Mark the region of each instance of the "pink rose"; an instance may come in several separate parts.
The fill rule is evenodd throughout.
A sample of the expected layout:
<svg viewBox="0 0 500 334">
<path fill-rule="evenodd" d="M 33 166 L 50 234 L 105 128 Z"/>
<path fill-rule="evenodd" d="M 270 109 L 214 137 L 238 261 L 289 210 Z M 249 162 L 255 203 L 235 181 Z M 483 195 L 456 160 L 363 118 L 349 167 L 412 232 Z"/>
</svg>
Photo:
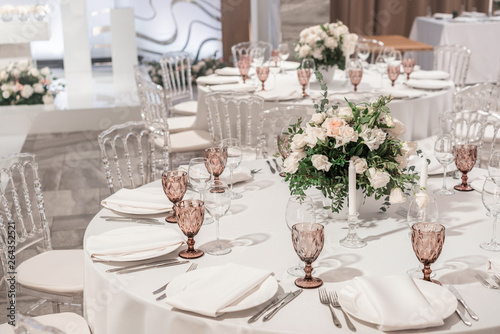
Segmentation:
<svg viewBox="0 0 500 334">
<path fill-rule="evenodd" d="M 323 122 L 322 127 L 326 129 L 327 132 L 327 136 L 332 137 L 338 136 L 341 128 L 346 125 L 345 121 L 339 118 L 335 117 L 332 117 L 328 118 Z"/>
</svg>

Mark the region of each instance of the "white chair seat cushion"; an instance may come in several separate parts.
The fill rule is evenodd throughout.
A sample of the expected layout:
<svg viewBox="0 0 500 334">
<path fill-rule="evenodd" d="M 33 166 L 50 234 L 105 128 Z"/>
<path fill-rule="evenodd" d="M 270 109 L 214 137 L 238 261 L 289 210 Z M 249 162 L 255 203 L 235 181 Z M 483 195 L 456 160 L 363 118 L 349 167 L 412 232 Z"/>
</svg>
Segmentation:
<svg viewBox="0 0 500 334">
<path fill-rule="evenodd" d="M 212 147 L 213 145 L 211 137 L 208 131 L 200 130 L 192 130 L 171 134 L 170 139 L 171 146 L 169 151 L 172 153 L 185 152 L 204 150 L 205 148 Z"/>
<path fill-rule="evenodd" d="M 173 106 L 173 113 L 181 115 L 190 115 L 192 116 L 196 114 L 198 106 L 198 102 L 196 101 L 185 101 L 187 102 L 182 102 L 177 104 Z"/>
<path fill-rule="evenodd" d="M 77 250 L 53 250 L 41 253 L 25 261 L 18 266 L 17 271 L 17 279 L 19 284 L 31 289 L 50 293 L 61 294 L 80 294 L 83 292 L 84 280 L 84 255 L 83 250 L 75 249 Z"/>
<path fill-rule="evenodd" d="M 74 313 L 69 312 L 60 313 L 44 315 L 32 318 L 36 321 L 46 326 L 54 327 L 60 330 L 65 333 L 85 334 L 89 334 L 91 333 L 88 325 L 84 318 Z M 14 334 L 14 327 L 6 323 L 0 326 L 0 333 L 9 334 L 11 333 Z"/>
<path fill-rule="evenodd" d="M 193 130 L 196 117 L 194 116 L 184 116 L 182 117 L 170 117 L 167 121 L 170 133 L 175 133 L 183 131 Z"/>
</svg>

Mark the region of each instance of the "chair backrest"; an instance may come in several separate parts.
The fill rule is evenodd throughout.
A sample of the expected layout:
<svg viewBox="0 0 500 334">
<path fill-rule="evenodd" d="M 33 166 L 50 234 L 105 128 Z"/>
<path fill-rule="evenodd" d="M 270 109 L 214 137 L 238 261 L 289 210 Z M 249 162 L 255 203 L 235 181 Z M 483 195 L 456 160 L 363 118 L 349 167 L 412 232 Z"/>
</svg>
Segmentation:
<svg viewBox="0 0 500 334">
<path fill-rule="evenodd" d="M 261 141 L 262 153 L 263 159 L 279 153 L 277 143 L 277 136 L 281 133 L 282 129 L 297 122 L 300 117 L 302 120 L 302 124 L 305 125 L 310 119 L 315 110 L 304 106 L 283 106 L 281 107 L 277 107 L 264 111 L 262 122 L 260 129 L 259 140 Z"/>
<path fill-rule="evenodd" d="M 476 110 L 488 114 L 492 108 L 495 109 L 496 105 L 497 86 L 492 83 L 481 83 L 472 86 L 468 86 L 454 93 L 453 102 L 453 110 L 457 111 Z"/>
<path fill-rule="evenodd" d="M 232 46 L 231 49 L 234 67 L 237 67 L 237 61 L 241 55 L 249 55 L 253 49 L 261 49 L 265 60 L 271 57 L 272 46 L 269 42 L 255 41 L 250 41 L 246 42 L 241 42 Z"/>
<path fill-rule="evenodd" d="M 375 61 L 378 54 L 382 52 L 384 48 L 384 43 L 375 39 L 368 38 L 364 37 L 359 37 L 357 44 L 368 44 L 370 47 L 370 58 L 369 63 L 373 65 Z"/>
<path fill-rule="evenodd" d="M 434 70 L 441 70 L 449 73 L 452 79 L 457 87 L 464 87 L 467 75 L 470 61 L 471 51 L 467 47 L 458 45 L 443 45 L 434 47 L 434 64 L 433 66 Z"/>
<path fill-rule="evenodd" d="M 145 81 L 140 79 L 137 88 L 139 98 L 141 107 L 140 106 L 142 120 L 143 120 L 151 124 L 163 124 L 167 128 L 167 120 L 169 116 L 169 109 L 166 104 L 164 89 L 160 86 L 150 81 Z"/>
<path fill-rule="evenodd" d="M 215 93 L 207 94 L 205 99 L 207 107 L 207 118 L 209 130 L 214 145 L 218 145 L 224 138 L 238 138 L 243 148 L 261 149 L 258 137 L 262 123 L 264 99 L 260 97 L 245 94 L 229 93 L 220 92 L 222 93 Z"/>
<path fill-rule="evenodd" d="M 189 54 L 186 52 L 168 52 L 170 53 L 163 54 L 160 60 L 162 71 L 163 83 L 168 105 L 171 107 L 176 100 L 188 98 L 193 101 L 193 93 L 191 79 L 191 60 Z"/>
<path fill-rule="evenodd" d="M 40 180 L 38 174 L 38 164 L 35 155 L 30 153 L 20 153 L 0 158 L 0 255 L 3 268 L 5 274 L 7 263 L 6 258 L 8 249 L 7 245 L 12 246 L 11 242 L 14 235 L 11 231 L 16 231 L 14 240 L 15 244 L 16 254 L 34 245 L 42 251 L 51 250 L 52 248 L 49 228 L 45 213 L 44 202 Z M 21 259 L 17 258 L 16 263 L 19 264 Z"/>
<path fill-rule="evenodd" d="M 17 334 L 33 333 L 40 334 L 64 334 L 66 333 L 56 327 L 45 325 L 34 318 L 24 315 L 18 312 L 16 315 L 16 325 L 13 329 L 12 333 Z"/>
<path fill-rule="evenodd" d="M 144 121 L 138 122 L 129 122 L 122 124 L 113 126 L 99 134 L 98 141 L 101 152 L 101 157 L 103 164 L 108 187 L 113 194 L 116 188 L 134 188 L 154 180 L 161 177 L 161 171 L 169 169 L 169 139 L 168 128 L 164 128 L 161 123 L 156 125 Z"/>
</svg>

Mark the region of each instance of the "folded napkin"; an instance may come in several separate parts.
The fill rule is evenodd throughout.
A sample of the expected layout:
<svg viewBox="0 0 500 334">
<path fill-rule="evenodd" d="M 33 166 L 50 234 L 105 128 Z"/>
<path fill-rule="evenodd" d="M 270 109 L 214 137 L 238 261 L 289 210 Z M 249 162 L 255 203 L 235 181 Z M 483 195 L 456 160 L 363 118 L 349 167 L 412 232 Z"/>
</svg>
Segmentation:
<svg viewBox="0 0 500 334">
<path fill-rule="evenodd" d="M 481 192 L 483 191 L 483 187 L 485 182 L 485 177 L 487 176 L 480 176 L 482 177 L 475 178 L 472 180 L 469 179 L 469 183 L 471 187 L 475 190 L 479 192 Z"/>
<path fill-rule="evenodd" d="M 424 70 L 422 70 L 411 74 L 411 78 L 413 79 L 424 80 L 448 80 L 450 76 L 451 75 L 447 72 L 438 70 L 428 70 L 430 71 Z"/>
<path fill-rule="evenodd" d="M 151 258 L 165 254 L 176 249 L 183 244 L 183 236 L 179 233 L 177 229 L 158 226 L 133 226 L 112 230 L 96 236 L 92 236 L 87 239 L 86 247 L 92 259 L 106 261 L 130 261 L 142 259 Z"/>
<path fill-rule="evenodd" d="M 254 85 L 239 83 L 235 83 L 237 84 L 228 84 L 216 85 L 210 86 L 210 90 L 213 91 L 223 91 L 242 92 L 252 92 L 256 90 L 258 88 Z"/>
<path fill-rule="evenodd" d="M 427 95 L 423 92 L 411 89 L 407 89 L 398 87 L 390 87 L 392 88 L 387 88 L 379 90 L 378 89 L 378 93 L 385 95 L 392 95 L 394 99 L 410 99 L 417 98 Z"/>
<path fill-rule="evenodd" d="M 393 275 L 395 276 L 370 276 L 356 277 L 353 281 L 365 294 L 379 317 L 379 324 L 378 328 L 383 331 L 424 328 L 443 325 L 444 322 L 441 316 L 432 307 L 409 276 Z"/>
<path fill-rule="evenodd" d="M 439 19 L 448 19 L 448 20 L 453 18 L 453 15 L 452 14 L 444 13 L 435 13 L 433 16 L 434 18 Z"/>
<path fill-rule="evenodd" d="M 233 184 L 240 182 L 243 182 L 252 179 L 252 176 L 251 171 L 249 168 L 240 165 L 240 166 L 236 168 L 233 172 Z M 228 184 L 229 186 L 230 182 L 230 173 L 229 169 L 224 169 L 224 172 L 219 176 L 220 180 Z M 180 167 L 179 165 L 179 170 L 183 170 L 187 172 L 188 172 L 189 165 L 181 165 Z"/>
<path fill-rule="evenodd" d="M 418 145 L 418 149 L 420 149 L 424 155 L 426 159 L 430 160 L 428 167 L 428 175 L 442 175 L 444 172 L 443 166 L 439 163 L 435 157 L 434 152 L 434 147 L 437 137 L 438 136 L 432 136 L 421 140 L 416 141 Z M 415 166 L 415 171 L 420 171 L 423 160 L 419 157 L 414 156 L 413 158 L 409 159 L 409 164 Z M 448 171 L 456 170 L 457 168 L 454 162 L 453 162 L 447 166 L 446 169 Z"/>
<path fill-rule="evenodd" d="M 241 75 L 239 69 L 235 67 L 225 67 L 223 68 L 217 69 L 215 70 L 215 74 L 223 76 L 239 76 Z M 255 71 L 252 67 L 249 71 L 249 75 L 252 75 L 256 72 Z"/>
<path fill-rule="evenodd" d="M 282 65 L 281 65 L 284 70 L 295 70 L 301 65 L 299 62 L 291 61 L 286 61 L 282 62 Z M 271 63 L 270 67 L 275 67 L 274 64 L 274 62 L 269 62 Z M 279 63 L 277 67 L 280 67 L 280 65 Z"/>
<path fill-rule="evenodd" d="M 254 94 L 260 96 L 266 101 L 286 101 L 296 99 L 300 99 L 302 96 L 302 91 L 296 88 L 288 88 L 290 89 L 282 88 L 276 88 L 272 90 L 261 91 Z"/>
<path fill-rule="evenodd" d="M 465 17 L 461 16 L 463 17 L 456 17 L 452 20 L 455 22 L 469 23 L 470 22 L 477 22 L 481 19 L 477 17 Z"/>
<path fill-rule="evenodd" d="M 222 314 L 222 310 L 249 293 L 267 279 L 273 273 L 266 270 L 254 268 L 229 263 L 219 267 L 214 267 L 212 271 L 207 275 L 201 276 L 199 280 L 187 284 L 182 291 L 174 295 L 169 295 L 165 301 L 168 304 L 176 308 L 201 314 L 207 316 L 216 317 Z"/>
<path fill-rule="evenodd" d="M 448 88 L 453 86 L 453 82 L 449 80 L 441 80 L 413 79 L 411 76 L 410 80 L 406 81 L 405 85 L 416 89 L 437 90 Z"/>
<path fill-rule="evenodd" d="M 238 77 L 230 76 L 221 76 L 214 74 L 211 75 L 205 76 L 200 77 L 196 79 L 197 84 L 204 85 L 216 85 L 223 84 L 236 83 L 240 82 Z"/>
<path fill-rule="evenodd" d="M 173 204 L 168 200 L 161 187 L 152 187 L 150 188 L 144 188 L 130 189 L 122 188 L 112 195 L 101 201 L 101 205 L 112 210 L 125 213 L 138 214 L 150 214 L 166 212 L 170 210 Z"/>
<path fill-rule="evenodd" d="M 489 258 L 487 261 L 487 267 L 488 271 L 490 271 L 496 274 L 496 275 L 500 275 L 500 256 L 496 256 L 498 257 Z"/>
</svg>

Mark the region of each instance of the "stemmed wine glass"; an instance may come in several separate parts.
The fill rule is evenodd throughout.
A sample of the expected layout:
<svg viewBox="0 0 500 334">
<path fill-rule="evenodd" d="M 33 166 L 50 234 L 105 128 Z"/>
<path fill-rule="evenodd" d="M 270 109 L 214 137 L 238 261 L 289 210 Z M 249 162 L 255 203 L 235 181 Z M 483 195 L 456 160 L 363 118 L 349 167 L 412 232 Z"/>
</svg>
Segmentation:
<svg viewBox="0 0 500 334">
<path fill-rule="evenodd" d="M 312 277 L 312 273 L 313 269 L 311 264 L 317 259 L 323 248 L 324 244 L 324 226 L 317 223 L 299 223 L 292 226 L 292 241 L 295 250 L 300 259 L 306 263 L 305 268 L 304 266 L 305 277 L 297 278 L 295 281 L 295 285 L 302 288 L 316 288 L 322 285 L 323 282 L 320 278 Z"/>
<path fill-rule="evenodd" d="M 274 61 L 274 67 L 278 67 L 278 63 L 281 58 L 280 51 L 277 49 L 273 49 L 271 52 L 271 60 Z"/>
<path fill-rule="evenodd" d="M 385 63 L 388 65 L 392 63 L 395 59 L 395 51 L 394 47 L 384 47 L 384 48 L 381 55 L 382 55 L 383 58 Z"/>
<path fill-rule="evenodd" d="M 231 252 L 231 248 L 227 248 L 221 243 L 219 227 L 220 218 L 226 214 L 230 207 L 231 201 L 231 197 L 229 188 L 225 182 L 215 180 L 210 182 L 205 189 L 204 198 L 205 207 L 210 214 L 216 221 L 216 238 L 215 245 L 206 251 L 208 254 L 215 255 L 223 255 Z"/>
<path fill-rule="evenodd" d="M 500 186 L 497 180 L 495 180 L 491 177 L 487 177 L 485 181 L 483 186 L 482 197 L 482 202 L 485 207 L 493 217 L 493 227 L 491 240 L 488 242 L 481 243 L 480 246 L 483 249 L 491 251 L 500 251 L 500 245 L 496 239 L 497 222 L 500 211 Z"/>
<path fill-rule="evenodd" d="M 262 48 L 254 48 L 250 51 L 249 55 L 250 53 L 251 64 L 255 66 L 255 67 L 262 66 L 262 65 L 264 62 L 264 54 Z"/>
<path fill-rule="evenodd" d="M 500 151 L 496 150 L 491 153 L 488 163 L 488 173 L 489 175 L 495 182 L 500 184 Z"/>
<path fill-rule="evenodd" d="M 186 192 L 187 188 L 187 173 L 184 171 L 164 171 L 162 174 L 162 185 L 164 192 L 169 200 L 175 205 L 178 202 L 182 200 Z M 169 223 L 177 223 L 177 218 L 175 214 L 166 217 L 165 221 Z"/>
<path fill-rule="evenodd" d="M 301 63 L 300 69 L 308 69 L 310 74 L 309 75 L 309 79 L 316 69 L 316 65 L 314 59 L 312 58 L 304 58 Z M 309 89 L 309 80 L 307 84 L 308 86 Z"/>
<path fill-rule="evenodd" d="M 454 156 L 453 151 L 454 141 L 453 136 L 449 134 L 445 134 L 437 137 L 434 147 L 434 154 L 439 163 L 443 166 L 443 184 L 441 189 L 434 190 L 434 194 L 445 196 L 453 195 L 455 191 L 447 189 L 446 184 L 446 167 L 454 161 Z"/>
<path fill-rule="evenodd" d="M 207 166 L 207 170 L 213 174 L 214 180 L 218 181 L 220 176 L 223 172 L 225 168 L 225 164 L 227 159 L 227 152 L 224 148 L 216 147 L 213 147 L 205 149 L 205 157 L 207 161 L 205 165 Z"/>
<path fill-rule="evenodd" d="M 257 66 L 256 69 L 256 73 L 258 78 L 262 83 L 262 91 L 266 90 L 265 89 L 264 86 L 267 79 L 270 71 L 269 66 Z"/>
<path fill-rule="evenodd" d="M 231 199 L 238 199 L 242 198 L 242 194 L 233 192 L 233 173 L 235 169 L 239 166 L 242 160 L 242 150 L 241 145 L 239 140 L 235 138 L 225 138 L 221 144 L 221 148 L 227 152 L 227 159 L 223 162 L 230 172 L 230 195 Z"/>
<path fill-rule="evenodd" d="M 297 74 L 299 82 L 302 85 L 303 93 L 302 95 L 304 99 L 307 95 L 306 90 L 306 88 L 309 82 L 311 74 L 311 70 L 310 69 L 306 69 L 302 68 L 301 69 L 297 69 Z"/>
<path fill-rule="evenodd" d="M 194 190 L 200 194 L 200 200 L 203 200 L 203 193 L 206 186 L 208 182 L 212 180 L 212 170 L 207 158 L 202 157 L 198 157 L 190 160 L 188 171 L 188 177 L 189 183 Z M 204 223 L 202 224 L 207 225 L 213 223 L 213 219 L 207 215 L 205 215 Z"/>
<path fill-rule="evenodd" d="M 251 63 L 249 57 L 244 57 L 242 56 L 238 62 L 238 68 L 242 77 L 243 81 L 243 83 L 245 83 L 250 69 L 250 65 Z"/>
<path fill-rule="evenodd" d="M 363 66 L 362 62 L 358 60 L 355 60 L 350 62 L 348 70 L 349 72 L 349 77 L 351 82 L 354 86 L 354 91 L 356 92 L 357 91 L 357 87 L 361 80 L 363 75 Z"/>
<path fill-rule="evenodd" d="M 394 88 L 395 82 L 399 76 L 400 72 L 400 64 L 393 62 L 393 63 L 388 65 L 387 68 L 387 72 L 388 76 L 391 81 L 391 84 Z"/>
<path fill-rule="evenodd" d="M 439 281 L 430 279 L 432 271 L 429 266 L 436 261 L 440 254 L 445 240 L 445 228 L 443 225 L 435 223 L 424 223 L 417 223 L 412 226 L 412 243 L 413 249 L 419 261 L 424 265 L 423 274 L 424 275 L 423 280 L 435 283 L 441 285 Z"/>
<path fill-rule="evenodd" d="M 385 61 L 383 56 L 382 55 L 378 55 L 375 61 L 375 63 L 376 67 L 381 76 L 381 89 L 383 86 L 383 76 L 384 74 L 387 70 L 387 64 Z"/>
<path fill-rule="evenodd" d="M 204 220 L 204 202 L 200 200 L 184 200 L 177 202 L 174 206 L 174 211 L 177 218 L 177 222 L 181 230 L 188 238 L 187 242 L 188 248 L 187 250 L 182 250 L 179 254 L 180 257 L 189 259 L 201 257 L 205 253 L 201 250 L 193 248 L 195 243 L 194 237 L 199 231 Z"/>
<path fill-rule="evenodd" d="M 369 44 L 365 43 L 359 43 L 361 44 L 357 44 L 357 54 L 358 58 L 362 60 L 363 63 L 365 63 L 370 55 L 370 48 Z"/>
<path fill-rule="evenodd" d="M 402 60 L 403 69 L 407 76 L 407 80 L 411 79 L 410 78 L 410 74 L 413 72 L 416 61 L 414 58 L 406 58 Z"/>
<path fill-rule="evenodd" d="M 288 201 L 285 214 L 285 219 L 288 227 L 291 231 L 294 225 L 300 223 L 315 223 L 316 219 L 314 207 L 314 204 L 311 198 L 307 196 L 291 196 Z M 297 266 L 291 267 L 287 270 L 288 274 L 293 276 L 300 277 L 303 275 L 303 270 L 302 263 L 299 263 Z"/>
<path fill-rule="evenodd" d="M 281 73 L 284 73 L 285 71 L 283 66 L 285 62 L 288 58 L 290 54 L 289 45 L 288 43 L 284 42 L 283 42 L 278 45 L 278 50 L 280 55 L 281 61 Z"/>
<path fill-rule="evenodd" d="M 278 150 L 284 161 L 287 157 L 288 157 L 291 151 L 291 139 L 286 126 L 285 126 L 277 136 L 277 144 Z M 285 175 L 283 171 L 282 171 L 278 174 L 282 177 L 286 176 Z"/>
<path fill-rule="evenodd" d="M 402 56 L 401 51 L 397 50 L 395 50 L 390 53 L 388 58 L 386 60 L 388 61 L 388 65 L 396 65 L 401 66 L 402 60 Z"/>
<path fill-rule="evenodd" d="M 477 146 L 469 144 L 463 144 L 459 145 L 454 145 L 453 150 L 454 155 L 455 159 L 455 163 L 457 167 L 462 173 L 462 183 L 453 188 L 459 191 L 470 191 L 474 190 L 467 182 L 468 178 L 467 173 L 471 171 L 474 166 L 476 162 L 477 154 Z"/>
</svg>

